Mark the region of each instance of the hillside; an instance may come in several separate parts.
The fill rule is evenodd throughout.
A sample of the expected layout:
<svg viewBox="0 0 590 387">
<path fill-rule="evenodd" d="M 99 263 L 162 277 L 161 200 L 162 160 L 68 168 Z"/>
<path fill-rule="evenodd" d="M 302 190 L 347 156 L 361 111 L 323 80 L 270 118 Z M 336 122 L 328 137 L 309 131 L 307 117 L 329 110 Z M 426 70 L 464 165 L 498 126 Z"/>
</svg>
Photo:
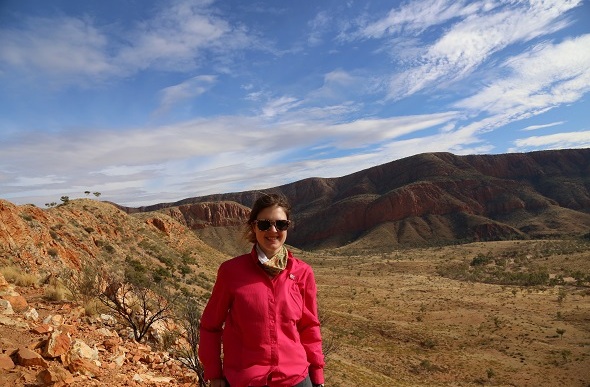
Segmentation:
<svg viewBox="0 0 590 387">
<path fill-rule="evenodd" d="M 0 199 L 0 262 L 2 266 L 17 265 L 29 272 L 46 276 L 56 275 L 64 268 L 78 269 L 88 262 L 99 262 L 119 270 L 129 263 L 155 272 L 162 278 L 175 279 L 179 285 L 204 295 L 212 282 L 213 276 L 204 282 L 199 273 L 214 274 L 217 267 L 226 257 L 203 242 L 184 226 L 162 213 L 145 213 L 129 215 L 110 204 L 88 199 L 77 199 L 60 206 L 43 210 L 31 205 L 18 206 Z"/>
<path fill-rule="evenodd" d="M 338 178 L 310 178 L 265 191 L 283 193 L 293 205 L 295 226 L 290 232 L 288 243 L 306 250 L 342 248 L 373 252 L 388 251 L 400 247 L 439 245 L 467 242 L 556 237 L 586 233 L 590 226 L 590 149 L 573 149 L 513 154 L 458 156 L 448 153 L 426 153 L 398 160 Z M 158 211 L 168 214 L 192 229 L 208 243 L 231 254 L 237 250 L 236 246 L 220 247 L 218 238 L 236 234 L 231 229 L 245 220 L 248 209 L 259 194 L 256 190 L 191 198 L 139 208 L 122 208 L 129 213 Z"/>
</svg>

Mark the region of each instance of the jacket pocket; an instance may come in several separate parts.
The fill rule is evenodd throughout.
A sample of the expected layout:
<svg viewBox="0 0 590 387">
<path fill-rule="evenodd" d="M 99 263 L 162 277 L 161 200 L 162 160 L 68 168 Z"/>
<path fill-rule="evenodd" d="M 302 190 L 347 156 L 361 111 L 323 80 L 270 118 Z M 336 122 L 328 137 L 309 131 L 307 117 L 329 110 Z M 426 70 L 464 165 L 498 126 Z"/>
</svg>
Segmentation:
<svg viewBox="0 0 590 387">
<path fill-rule="evenodd" d="M 293 280 L 288 288 L 288 295 L 287 295 L 285 312 L 287 312 L 287 317 L 292 320 L 297 321 L 301 319 L 303 311 L 303 298 L 299 286 Z"/>
</svg>

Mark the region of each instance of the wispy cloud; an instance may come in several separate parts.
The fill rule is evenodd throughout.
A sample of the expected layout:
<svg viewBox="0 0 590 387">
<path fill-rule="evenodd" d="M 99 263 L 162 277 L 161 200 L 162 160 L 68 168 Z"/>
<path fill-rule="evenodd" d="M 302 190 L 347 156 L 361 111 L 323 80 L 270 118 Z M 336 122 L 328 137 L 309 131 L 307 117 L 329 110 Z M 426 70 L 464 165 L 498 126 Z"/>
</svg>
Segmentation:
<svg viewBox="0 0 590 387">
<path fill-rule="evenodd" d="M 524 152 L 541 148 L 544 149 L 556 149 L 579 148 L 590 148 L 590 131 L 580 131 L 578 132 L 567 132 L 542 136 L 534 136 L 513 141 L 515 146 L 508 151 L 513 152 Z"/>
<path fill-rule="evenodd" d="M 547 124 L 539 125 L 530 125 L 520 130 L 524 131 L 530 131 L 542 129 L 552 127 L 561 125 L 565 123 L 565 121 L 558 121 L 560 122 L 555 122 Z"/>
<path fill-rule="evenodd" d="M 277 176 L 284 176 L 286 183 L 305 172 L 295 172 L 296 166 L 305 163 L 308 174 L 312 165 L 316 166 L 316 175 L 332 176 L 347 173 L 362 165 L 354 163 L 355 157 L 340 155 L 319 162 L 305 161 L 305 157 L 287 156 L 305 152 L 320 145 L 331 148 L 336 155 L 340 150 L 362 148 L 367 149 L 365 153 L 366 167 L 374 165 L 371 161 L 378 157 L 370 148 L 379 148 L 401 136 L 445 124 L 456 117 L 456 113 L 440 114 L 364 120 L 343 124 L 309 121 L 304 119 L 274 122 L 271 130 L 266 130 L 267 121 L 254 118 L 221 117 L 210 120 L 201 119 L 149 129 L 143 128 L 126 132 L 100 131 L 85 133 L 64 133 L 60 135 L 36 134 L 21 134 L 9 140 L 13 145 L 0 144 L 0 165 L 10 159 L 13 174 L 5 186 L 5 195 L 22 190 L 34 190 L 42 181 L 55 183 L 55 189 L 84 191 L 85 182 L 93 191 L 103 184 L 111 184 L 144 190 L 147 195 L 151 186 L 157 186 L 163 197 L 169 195 L 178 198 L 194 194 L 194 187 L 183 192 L 177 188 L 192 180 L 198 186 L 199 176 L 213 174 L 228 168 L 234 172 L 223 176 L 223 181 L 235 179 L 234 175 L 249 170 L 242 179 L 238 178 L 235 183 L 253 179 L 257 175 L 263 176 L 257 183 L 277 181 Z M 20 172 L 35 170 L 37 175 L 16 179 Z M 222 182 L 218 178 L 208 181 L 206 189 L 210 190 Z M 14 146 L 27 141 L 33 135 L 36 140 L 25 147 Z M 118 202 L 137 202 L 137 198 L 128 196 Z M 330 165 L 340 165 L 338 170 L 330 170 Z M 236 129 L 236 122 L 240 122 L 239 130 Z M 174 193 L 165 193 L 168 188 Z M 103 198 L 109 200 L 110 193 Z M 294 174 L 285 173 L 290 169 Z"/>
<path fill-rule="evenodd" d="M 117 31 L 117 36 L 108 26 L 100 25 L 91 18 L 79 18 L 67 16 L 49 18 L 25 17 L 25 23 L 19 28 L 0 28 L 0 69 L 20 72 L 39 81 L 46 78 L 55 83 L 73 84 L 81 82 L 92 83 L 112 77 L 126 76 L 148 68 L 178 72 L 197 68 L 211 59 L 224 63 L 238 51 L 246 48 L 255 49 L 258 45 L 256 37 L 238 25 L 231 25 L 212 11 L 212 1 L 181 1 L 175 0 L 162 5 L 151 18 Z"/>
<path fill-rule="evenodd" d="M 199 96 L 207 92 L 211 88 L 213 87 L 217 79 L 217 77 L 213 75 L 201 75 L 194 77 L 176 85 L 170 86 L 165 88 L 160 92 L 161 96 L 160 106 L 157 109 L 154 114 L 157 115 L 167 112 L 175 105 L 185 100 L 188 100 Z"/>
<path fill-rule="evenodd" d="M 309 45 L 313 46 L 317 46 L 323 42 L 323 35 L 325 30 L 330 26 L 331 18 L 327 11 L 320 11 L 315 17 L 315 18 L 308 23 L 310 30 L 307 39 Z"/>
<path fill-rule="evenodd" d="M 584 35 L 574 39 L 569 39 L 557 44 L 546 43 L 538 45 L 522 54 L 512 57 L 501 65 L 509 74 L 503 78 L 499 79 L 475 94 L 456 103 L 456 107 L 480 112 L 484 111 L 493 114 L 498 114 L 515 119 L 519 119 L 543 112 L 561 104 L 573 102 L 580 99 L 582 95 L 590 91 L 590 35 Z"/>
<path fill-rule="evenodd" d="M 440 0 L 433 2 L 415 1 L 391 11 L 387 17 L 363 26 L 356 35 L 365 39 L 392 39 L 398 44 L 419 43 L 420 47 L 408 50 L 416 54 L 413 59 L 403 55 L 404 64 L 409 68 L 391 76 L 388 87 L 388 97 L 393 100 L 398 100 L 431 87 L 438 87 L 464 78 L 492 57 L 492 55 L 512 45 L 556 32 L 569 25 L 564 15 L 567 11 L 581 4 L 581 0 L 575 1 L 554 1 L 525 3 L 501 6 L 486 1 L 469 3 Z M 423 40 L 416 40 L 415 34 L 427 33 L 432 34 L 438 31 L 441 35 L 434 43 L 425 45 Z M 440 29 L 440 24 L 451 21 L 451 28 Z M 410 40 L 403 43 L 404 36 L 409 36 Z M 398 49 L 392 54 L 397 57 Z"/>
<path fill-rule="evenodd" d="M 292 109 L 296 108 L 297 106 L 301 105 L 302 101 L 297 99 L 293 97 L 284 96 L 272 100 L 266 103 L 266 104 L 262 109 L 262 116 L 268 118 L 272 118 L 285 113 Z"/>
<path fill-rule="evenodd" d="M 37 72 L 65 82 L 69 76 L 75 82 L 92 77 L 100 78 L 111 75 L 119 71 L 108 53 L 108 37 L 93 24 L 92 20 L 64 17 L 49 19 L 37 17 L 28 17 L 21 28 L 0 28 L 0 65 L 3 70 L 15 69 L 24 74 L 31 75 Z"/>
</svg>

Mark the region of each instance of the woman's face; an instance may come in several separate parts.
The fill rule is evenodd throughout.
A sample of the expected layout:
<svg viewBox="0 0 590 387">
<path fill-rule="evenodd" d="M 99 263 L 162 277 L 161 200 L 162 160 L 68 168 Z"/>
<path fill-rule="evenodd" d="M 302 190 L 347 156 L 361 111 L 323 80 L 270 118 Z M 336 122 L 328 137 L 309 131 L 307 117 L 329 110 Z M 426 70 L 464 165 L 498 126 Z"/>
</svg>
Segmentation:
<svg viewBox="0 0 590 387">
<path fill-rule="evenodd" d="M 269 258 L 276 254 L 280 250 L 286 239 L 288 230 L 282 231 L 277 230 L 275 226 L 271 225 L 269 229 L 265 231 L 260 231 L 255 222 L 252 226 L 252 229 L 256 237 L 257 243 L 262 250 Z M 282 207 L 276 206 L 268 207 L 260 211 L 257 217 L 257 220 L 288 220 L 286 213 Z"/>
</svg>

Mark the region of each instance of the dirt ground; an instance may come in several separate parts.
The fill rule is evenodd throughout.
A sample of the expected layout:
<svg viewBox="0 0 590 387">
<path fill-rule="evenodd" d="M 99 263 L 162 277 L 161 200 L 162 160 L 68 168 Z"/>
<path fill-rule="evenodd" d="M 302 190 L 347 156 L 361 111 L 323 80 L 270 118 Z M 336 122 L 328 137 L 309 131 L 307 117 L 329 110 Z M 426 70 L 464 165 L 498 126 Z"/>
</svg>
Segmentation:
<svg viewBox="0 0 590 387">
<path fill-rule="evenodd" d="M 331 344 L 327 358 L 326 385 L 331 387 L 438 386 L 547 386 L 590 387 L 590 288 L 587 284 L 529 286 L 502 285 L 461 281 L 440 276 L 438 268 L 451 262 L 469 262 L 479 254 L 497 255 L 504 251 L 526 251 L 533 263 L 540 264 L 553 274 L 562 274 L 576 270 L 590 274 L 590 249 L 568 251 L 532 241 L 477 243 L 439 248 L 399 250 L 384 254 L 360 256 L 295 252 L 298 256 L 311 264 L 316 275 L 324 341 Z M 148 386 L 195 385 L 193 379 L 179 368 L 161 368 L 157 362 L 152 364 L 132 361 L 132 355 L 123 367 L 116 367 L 106 359 L 99 376 L 91 379 L 77 379 L 71 386 Z M 73 317 L 72 310 L 63 310 L 68 305 L 44 301 L 40 289 L 20 288 L 19 292 L 38 310 L 41 320 L 49 314 L 63 314 L 67 322 L 78 327 L 75 336 L 99 347 L 105 360 L 108 353 L 100 344 L 104 340 L 97 326 Z M 41 338 L 26 328 L 0 324 L 0 348 L 15 348 L 33 343 Z M 35 386 L 38 370 L 20 369 L 9 373 L 0 373 L 0 385 Z M 147 374 L 166 378 L 161 382 L 144 380 Z M 136 351 L 132 343 L 127 342 L 128 351 Z M 144 382 L 136 381 L 136 375 L 143 375 Z M 539 257 L 527 251 L 541 251 Z"/>
<path fill-rule="evenodd" d="M 321 314 L 325 321 L 323 332 L 325 341 L 333 341 L 334 345 L 328 356 L 326 371 L 326 386 L 474 386 L 479 385 L 502 386 L 590 386 L 590 289 L 586 286 L 512 286 L 460 281 L 442 277 L 437 272 L 437 267 L 451 260 L 470 260 L 478 254 L 491 254 L 508 249 L 531 248 L 520 242 L 495 242 L 427 249 L 412 249 L 374 256 L 340 256 L 301 253 L 303 259 L 313 264 L 317 279 Z M 590 250 L 564 258 L 563 254 L 543 257 L 543 265 L 551 270 L 562 270 L 565 264 L 589 273 Z"/>
</svg>

